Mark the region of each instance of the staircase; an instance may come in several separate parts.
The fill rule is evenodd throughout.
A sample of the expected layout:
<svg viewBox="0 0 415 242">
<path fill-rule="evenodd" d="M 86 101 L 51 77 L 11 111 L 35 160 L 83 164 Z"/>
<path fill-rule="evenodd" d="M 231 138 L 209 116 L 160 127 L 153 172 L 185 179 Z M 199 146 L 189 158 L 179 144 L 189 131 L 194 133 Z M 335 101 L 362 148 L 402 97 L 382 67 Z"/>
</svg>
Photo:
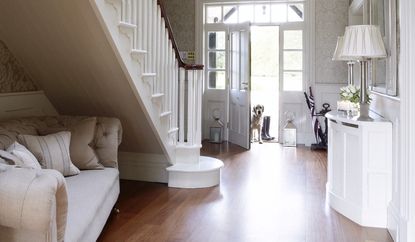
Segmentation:
<svg viewBox="0 0 415 242">
<path fill-rule="evenodd" d="M 130 85 L 146 110 L 161 143 L 165 154 L 171 165 L 167 170 L 169 174 L 168 183 L 169 187 L 192 188 L 197 188 L 214 186 L 220 184 L 220 171 L 223 166 L 223 162 L 217 159 L 200 156 L 201 140 L 201 124 L 203 77 L 203 65 L 185 64 L 181 58 L 163 5 L 160 0 L 89 0 L 110 42 L 112 47 L 129 78 Z"/>
</svg>

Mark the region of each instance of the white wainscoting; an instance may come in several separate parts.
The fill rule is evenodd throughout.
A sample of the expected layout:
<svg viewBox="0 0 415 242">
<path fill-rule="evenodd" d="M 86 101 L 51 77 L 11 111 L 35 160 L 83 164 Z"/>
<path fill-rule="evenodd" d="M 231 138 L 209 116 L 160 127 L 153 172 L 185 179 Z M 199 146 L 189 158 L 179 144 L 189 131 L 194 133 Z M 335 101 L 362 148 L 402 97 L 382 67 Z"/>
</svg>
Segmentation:
<svg viewBox="0 0 415 242">
<path fill-rule="evenodd" d="M 141 153 L 123 152 L 119 152 L 119 163 L 120 177 L 121 179 L 153 182 L 168 183 L 168 174 L 166 168 L 171 165 L 168 162 L 166 157 L 162 154 L 149 154 Z"/>
<path fill-rule="evenodd" d="M 33 92 L 5 93 L 0 94 L 0 120 L 3 120 L 16 118 L 32 116 L 36 116 L 59 115 L 49 100 L 45 95 L 43 91 L 35 91 Z"/>
</svg>

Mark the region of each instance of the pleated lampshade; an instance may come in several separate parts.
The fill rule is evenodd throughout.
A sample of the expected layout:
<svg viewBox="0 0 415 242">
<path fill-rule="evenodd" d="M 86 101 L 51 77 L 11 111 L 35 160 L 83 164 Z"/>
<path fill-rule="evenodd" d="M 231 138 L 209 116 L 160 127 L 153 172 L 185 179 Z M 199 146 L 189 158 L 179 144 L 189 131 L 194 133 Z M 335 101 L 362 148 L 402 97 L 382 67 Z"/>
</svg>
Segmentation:
<svg viewBox="0 0 415 242">
<path fill-rule="evenodd" d="M 350 57 L 359 59 L 366 58 L 385 58 L 387 55 L 382 37 L 378 26 L 372 25 L 355 25 L 347 27 L 343 38 L 343 47 L 341 51 L 340 56 L 346 58 Z"/>
<path fill-rule="evenodd" d="M 351 60 L 351 58 L 344 56 L 341 55 L 341 52 L 343 48 L 344 42 L 344 38 L 343 36 L 339 36 L 337 40 L 337 43 L 336 48 L 334 52 L 332 60 L 335 61 L 346 61 Z"/>
</svg>

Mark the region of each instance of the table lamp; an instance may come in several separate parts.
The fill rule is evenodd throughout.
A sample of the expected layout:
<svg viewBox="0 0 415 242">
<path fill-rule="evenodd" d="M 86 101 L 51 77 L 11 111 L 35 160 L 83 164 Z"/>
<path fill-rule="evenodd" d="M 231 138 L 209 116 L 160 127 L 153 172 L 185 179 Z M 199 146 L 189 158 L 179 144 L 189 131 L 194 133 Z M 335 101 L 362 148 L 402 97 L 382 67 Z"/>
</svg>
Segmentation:
<svg viewBox="0 0 415 242">
<path fill-rule="evenodd" d="M 350 57 L 358 60 L 361 66 L 360 91 L 360 114 L 357 120 L 366 121 L 374 120 L 369 115 L 369 99 L 367 93 L 368 65 L 368 61 L 377 58 L 384 58 L 387 56 L 383 40 L 378 26 L 372 25 L 355 25 L 346 27 L 343 42 L 343 46 L 340 53 L 340 57 L 346 58 Z"/>
</svg>

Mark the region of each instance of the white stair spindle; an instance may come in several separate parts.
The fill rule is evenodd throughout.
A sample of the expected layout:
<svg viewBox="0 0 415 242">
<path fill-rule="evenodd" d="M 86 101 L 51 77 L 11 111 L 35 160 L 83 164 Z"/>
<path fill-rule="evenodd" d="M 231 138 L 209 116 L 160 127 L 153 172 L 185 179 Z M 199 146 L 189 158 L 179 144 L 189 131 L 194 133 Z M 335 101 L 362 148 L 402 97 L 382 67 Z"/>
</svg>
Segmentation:
<svg viewBox="0 0 415 242">
<path fill-rule="evenodd" d="M 157 49 L 157 44 L 156 39 L 157 41 L 158 20 L 159 22 L 158 15 L 158 7 L 157 0 L 153 0 L 153 6 L 152 10 L 153 14 L 153 29 L 151 33 L 152 37 L 152 50 L 153 48 L 152 56 L 152 60 L 151 67 L 152 65 L 152 69 L 154 72 L 156 68 L 156 64 L 158 60 L 156 59 L 157 57 L 157 52 L 156 47 Z"/>
<path fill-rule="evenodd" d="M 198 94 L 198 107 L 197 107 L 199 111 L 198 115 L 198 119 L 197 123 L 198 125 L 198 129 L 197 133 L 198 135 L 197 142 L 201 144 L 202 140 L 202 104 L 203 86 L 203 70 L 198 70 L 197 72 L 198 76 L 197 78 L 198 86 L 198 90 L 197 88 Z"/>
<path fill-rule="evenodd" d="M 137 46 L 136 48 L 140 50 L 143 50 L 142 41 L 143 31 L 143 19 L 142 21 L 143 15 L 143 1 L 141 0 L 137 0 L 137 5 L 136 3 L 137 11 L 136 9 L 137 29 L 136 34 Z"/>
<path fill-rule="evenodd" d="M 126 11 L 127 15 L 126 13 L 126 22 L 128 23 L 132 23 L 131 18 L 132 20 L 131 15 L 131 8 L 132 10 L 131 4 L 132 0 L 127 0 Z"/>
<path fill-rule="evenodd" d="M 187 142 L 189 145 L 193 145 L 193 120 L 194 115 L 193 108 L 194 104 L 193 91 L 193 85 L 194 83 L 192 70 L 187 70 L 187 75 L 188 89 L 187 93 L 188 98 L 187 99 L 188 105 L 187 118 Z"/>
<path fill-rule="evenodd" d="M 179 96 L 180 94 L 179 101 L 179 118 L 180 116 L 179 125 L 179 141 L 180 143 L 184 143 L 185 137 L 184 138 L 185 130 L 184 120 L 185 118 L 185 70 L 184 68 L 180 68 L 179 71 L 179 90 L 180 88 Z"/>
<path fill-rule="evenodd" d="M 143 40 L 143 50 L 147 51 L 147 54 L 148 52 L 148 42 L 147 35 L 144 33 L 148 33 L 149 30 L 148 25 L 148 5 L 149 1 L 147 0 L 143 0 L 143 9 L 142 13 L 143 17 L 143 34 L 142 32 Z M 148 58 L 148 54 L 144 56 L 144 71 L 142 72 L 148 72 L 148 66 L 147 68 Z"/>
<path fill-rule="evenodd" d="M 152 65 L 153 51 L 153 41 L 151 33 L 154 31 L 153 26 L 153 14 L 152 10 L 153 6 L 152 6 L 154 1 L 152 0 L 148 0 L 149 3 L 148 8 L 148 28 L 149 28 L 147 33 L 145 33 L 148 39 L 148 60 L 147 64 L 148 72 L 154 72 L 154 70 L 152 70 L 151 63 Z"/>
<path fill-rule="evenodd" d="M 125 14 L 126 10 L 126 0 L 122 0 L 121 3 L 121 21 L 123 22 L 127 21 L 125 20 L 126 12 Z"/>
</svg>

